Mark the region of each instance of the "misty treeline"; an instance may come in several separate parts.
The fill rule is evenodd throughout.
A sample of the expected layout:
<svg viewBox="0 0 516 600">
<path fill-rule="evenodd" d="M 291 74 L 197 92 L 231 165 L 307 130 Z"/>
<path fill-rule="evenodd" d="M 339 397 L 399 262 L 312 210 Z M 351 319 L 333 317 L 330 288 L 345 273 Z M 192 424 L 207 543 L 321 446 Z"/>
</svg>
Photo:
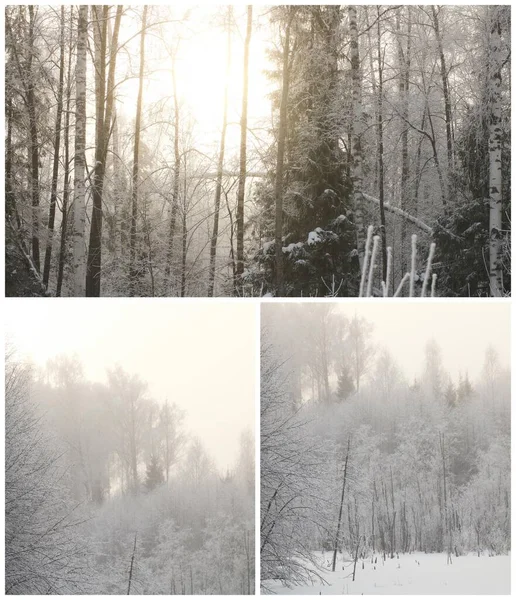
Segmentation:
<svg viewBox="0 0 516 600">
<path fill-rule="evenodd" d="M 107 384 L 91 383 L 84 378 L 80 363 L 74 358 L 58 357 L 40 372 L 21 362 L 10 352 L 6 364 L 6 594 L 254 594 L 254 443 L 250 433 L 242 433 L 238 455 L 226 472 L 219 472 L 199 438 L 187 434 L 183 423 L 185 415 L 173 402 L 158 404 L 146 395 L 144 382 L 119 368 L 109 371 Z"/>
<path fill-rule="evenodd" d="M 438 277 L 437 293 L 446 296 L 500 296 L 510 293 L 510 8 L 506 6 L 333 6 L 217 7 L 212 13 L 161 6 L 87 6 L 71 7 L 13 6 L 6 8 L 6 143 L 7 291 L 11 296 L 35 293 L 21 275 L 16 256 L 25 260 L 41 289 L 56 295 L 111 295 L 156 296 L 249 295 L 358 296 L 367 227 L 373 225 L 380 241 L 372 294 L 381 294 L 382 280 L 395 289 L 412 266 L 422 282 L 428 248 L 436 243 L 433 271 Z M 208 143 L 182 96 L 181 81 L 176 75 L 178 61 L 188 61 L 188 48 L 200 27 L 220 31 L 226 57 L 219 69 L 224 92 L 218 144 Z M 248 114 L 248 96 L 264 92 L 250 88 L 249 61 L 253 53 L 267 54 L 270 80 L 269 117 Z M 136 106 L 129 109 L 120 92 L 128 78 L 137 82 Z M 152 98 L 147 85 L 152 77 L 162 80 L 162 96 Z M 229 95 L 238 97 L 238 115 L 227 109 Z M 239 144 L 229 144 L 229 129 L 238 131 Z M 256 30 L 267 32 L 261 45 L 253 42 Z M 229 83 L 240 79 L 237 92 Z"/>
<path fill-rule="evenodd" d="M 325 576 L 323 570 L 342 569 L 352 580 L 361 576 L 363 561 L 393 560 L 403 552 L 443 552 L 450 563 L 464 553 L 491 556 L 510 552 L 510 375 L 491 346 L 486 349 L 484 366 L 480 373 L 462 373 L 456 381 L 447 374 L 438 343 L 429 340 L 419 375 L 412 381 L 407 380 L 392 354 L 371 344 L 371 324 L 358 314 L 346 316 L 344 310 L 336 311 L 329 304 L 297 307 L 291 304 L 264 311 L 261 363 L 261 582 L 266 591 L 271 580 L 279 580 L 288 586 Z"/>
</svg>

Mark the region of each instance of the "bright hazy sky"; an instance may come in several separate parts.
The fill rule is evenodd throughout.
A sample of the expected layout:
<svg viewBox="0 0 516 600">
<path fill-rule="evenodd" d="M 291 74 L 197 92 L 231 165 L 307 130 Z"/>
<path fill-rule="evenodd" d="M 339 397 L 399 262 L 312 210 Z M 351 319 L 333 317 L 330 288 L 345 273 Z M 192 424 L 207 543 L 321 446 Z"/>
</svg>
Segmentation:
<svg viewBox="0 0 516 600">
<path fill-rule="evenodd" d="M 407 303 L 372 303 L 362 304 L 356 312 L 374 323 L 373 335 L 378 344 L 388 347 L 407 376 L 411 378 L 420 374 L 424 360 L 424 349 L 428 340 L 433 338 L 441 347 L 443 364 L 454 380 L 458 379 L 459 373 L 468 372 L 471 379 L 475 380 L 482 370 L 487 346 L 492 345 L 497 351 L 503 366 L 510 366 L 510 307 L 507 302 L 501 303 L 482 300 L 481 302 L 463 300 L 459 302 Z M 340 310 L 350 316 L 354 315 L 354 310 L 343 305 Z"/>
<path fill-rule="evenodd" d="M 227 50 L 227 35 L 224 28 L 226 6 L 181 4 L 152 7 L 148 16 L 148 23 L 155 23 L 167 18 L 179 21 L 152 28 L 146 40 L 146 79 L 143 94 L 145 123 L 147 119 L 145 112 L 153 103 L 165 101 L 165 106 L 172 110 L 172 60 L 170 52 L 178 45 L 176 64 L 176 79 L 182 117 L 189 115 L 195 123 L 193 133 L 197 145 L 204 151 L 218 150 L 222 122 Z M 253 5 L 253 25 L 249 61 L 249 128 L 265 124 L 270 125 L 270 102 L 267 96 L 272 88 L 265 71 L 271 67 L 266 54 L 267 39 L 271 34 L 268 24 L 267 7 Z M 234 29 L 232 33 L 228 107 L 227 156 L 229 161 L 238 149 L 240 138 L 240 118 L 242 98 L 244 42 L 247 20 L 245 5 L 234 5 L 233 10 Z M 139 81 L 135 77 L 118 87 L 119 108 L 130 119 L 134 118 Z M 140 35 L 136 35 L 127 49 L 129 54 L 121 53 L 118 65 L 119 76 L 128 71 L 138 73 Z M 123 15 L 119 41 L 123 42 L 139 32 L 141 25 L 141 7 L 136 7 Z M 248 141 L 250 153 L 255 139 L 251 134 Z M 188 22 L 179 23 L 188 12 Z M 265 134 L 258 130 L 255 134 L 262 138 Z"/>
<path fill-rule="evenodd" d="M 83 362 L 86 378 L 104 383 L 106 368 L 119 364 L 130 373 L 136 373 L 149 383 L 149 395 L 161 403 L 167 398 L 184 408 L 188 414 L 187 426 L 191 432 L 199 435 L 219 466 L 224 469 L 233 462 L 241 430 L 254 426 L 255 404 L 257 327 L 256 304 L 241 302 L 194 301 L 146 301 L 127 299 L 81 299 L 35 302 L 30 299 L 5 299 L 7 339 L 13 341 L 20 352 L 40 367 L 57 354 L 77 354 Z M 412 378 L 422 371 L 425 343 L 434 338 L 441 347 L 444 366 L 453 378 L 467 371 L 473 381 L 481 371 L 487 346 L 492 345 L 498 352 L 502 365 L 510 366 L 510 308 L 508 303 L 469 300 L 458 302 L 381 302 L 348 301 L 340 303 L 337 309 L 350 318 L 356 313 L 374 323 L 373 337 L 377 346 L 387 346 L 408 378 Z"/>
<path fill-rule="evenodd" d="M 420 373 L 424 360 L 424 349 L 428 340 L 433 338 L 441 347 L 444 367 L 455 380 L 467 371 L 474 381 L 482 370 L 487 347 L 491 345 L 497 350 L 502 365 L 507 368 L 510 364 L 510 305 L 506 302 L 502 303 L 486 301 L 474 302 L 461 300 L 460 302 L 411 303 L 368 304 L 360 308 L 359 313 L 373 322 L 375 326 L 373 334 L 378 343 L 389 348 L 408 377 L 414 377 Z"/>
<path fill-rule="evenodd" d="M 106 368 L 119 364 L 130 373 L 136 373 L 149 384 L 148 395 L 161 403 L 167 398 L 187 410 L 187 426 L 190 432 L 199 436 L 221 470 L 233 464 L 238 448 L 240 434 L 247 427 L 254 431 L 255 395 L 256 306 L 246 303 L 143 301 L 139 300 L 103 299 L 99 300 L 81 299 L 34 302 L 29 299 L 6 299 L 6 340 L 12 340 L 19 352 L 41 367 L 50 359 L 59 354 L 77 354 L 83 362 L 86 378 L 93 381 L 106 382 Z"/>
<path fill-rule="evenodd" d="M 472 300 L 427 302 L 381 301 L 374 299 L 370 301 L 346 301 L 339 304 L 336 309 L 351 319 L 356 313 L 374 324 L 372 336 L 377 347 L 385 347 L 390 351 L 409 380 L 420 374 L 424 363 L 425 345 L 432 337 L 441 347 L 444 366 L 454 380 L 467 371 L 471 380 L 475 380 L 482 370 L 487 347 L 491 345 L 497 350 L 502 366 L 506 367 L 510 366 L 510 306 L 507 302 L 479 301 Z"/>
</svg>

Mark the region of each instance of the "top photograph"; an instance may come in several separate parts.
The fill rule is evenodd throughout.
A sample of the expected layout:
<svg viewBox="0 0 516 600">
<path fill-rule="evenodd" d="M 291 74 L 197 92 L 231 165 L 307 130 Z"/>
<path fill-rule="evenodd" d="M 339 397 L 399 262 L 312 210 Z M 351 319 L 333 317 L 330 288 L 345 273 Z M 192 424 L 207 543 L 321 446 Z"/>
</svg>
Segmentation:
<svg viewBox="0 0 516 600">
<path fill-rule="evenodd" d="M 12 297 L 397 297 L 507 297 L 511 295 L 511 96 L 511 6 L 307 5 L 174 5 L 14 5 L 5 7 L 5 294 Z"/>
</svg>

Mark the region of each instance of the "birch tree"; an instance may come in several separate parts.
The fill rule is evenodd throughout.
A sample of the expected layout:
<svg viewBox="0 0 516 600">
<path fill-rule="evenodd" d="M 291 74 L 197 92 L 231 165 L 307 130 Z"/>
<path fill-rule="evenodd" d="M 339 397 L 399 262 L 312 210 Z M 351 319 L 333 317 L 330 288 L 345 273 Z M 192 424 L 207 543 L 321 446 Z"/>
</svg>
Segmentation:
<svg viewBox="0 0 516 600">
<path fill-rule="evenodd" d="M 353 166 L 353 201 L 357 240 L 357 248 L 360 268 L 361 267 L 365 250 L 365 231 L 362 192 L 363 179 L 362 166 L 362 131 L 363 131 L 361 85 L 361 76 L 357 14 L 356 6 L 349 4 L 348 11 L 350 42 L 350 53 L 352 88 L 351 142 Z"/>
<path fill-rule="evenodd" d="M 44 261 L 43 280 L 43 284 L 48 287 L 51 263 L 52 247 L 53 239 L 57 197 L 57 192 L 59 169 L 61 131 L 61 121 L 63 109 L 64 74 L 65 64 L 65 20 L 64 5 L 61 10 L 60 49 L 59 72 L 59 80 L 57 98 L 57 106 L 55 128 L 53 165 L 51 191 L 48 225 L 48 235 Z"/>
<path fill-rule="evenodd" d="M 504 290 L 502 276 L 502 175 L 501 152 L 502 148 L 501 137 L 502 133 L 501 122 L 501 43 L 500 39 L 501 27 L 499 19 L 499 9 L 496 5 L 489 8 L 490 20 L 489 59 L 489 90 L 490 110 L 489 133 L 489 234 L 490 238 L 489 249 L 489 276 L 491 295 L 495 297 L 503 296 Z"/>
<path fill-rule="evenodd" d="M 88 26 L 88 5 L 80 5 L 78 15 L 77 50 L 77 58 L 75 74 L 76 80 L 76 105 L 74 165 L 74 200 L 73 261 L 74 283 L 74 296 L 84 296 L 85 290 L 86 262 L 85 232 L 86 214 L 85 191 L 85 175 L 86 159 L 85 155 L 86 143 L 86 62 Z"/>
</svg>

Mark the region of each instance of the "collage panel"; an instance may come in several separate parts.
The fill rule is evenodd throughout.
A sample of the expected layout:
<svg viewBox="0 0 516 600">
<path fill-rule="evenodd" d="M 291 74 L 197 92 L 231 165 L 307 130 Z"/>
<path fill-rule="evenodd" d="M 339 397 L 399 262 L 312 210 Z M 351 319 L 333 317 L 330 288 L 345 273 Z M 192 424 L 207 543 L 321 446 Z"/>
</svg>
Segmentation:
<svg viewBox="0 0 516 600">
<path fill-rule="evenodd" d="M 511 99 L 510 88 L 511 44 L 510 5 L 220 5 L 188 2 L 153 5 L 10 5 L 5 8 L 5 118 L 6 296 L 117 297 L 352 297 L 376 296 L 505 297 L 511 294 Z"/>
<path fill-rule="evenodd" d="M 196 4 L 187 2 L 125 5 L 9 4 L 4 9 L 4 235 L 2 312 L 5 349 L 5 594 L 134 595 L 510 594 L 511 534 L 511 5 Z"/>
<path fill-rule="evenodd" d="M 503 303 L 387 303 L 353 302 L 264 303 L 261 307 L 260 505 L 261 593 L 285 595 L 400 594 L 510 594 L 511 565 L 511 438 L 510 305 Z"/>
<path fill-rule="evenodd" d="M 90 300 L 47 304 L 45 318 L 32 309 L 33 300 L 8 302 L 9 318 L 6 324 L 5 461 L 5 587 L 6 594 L 248 595 L 255 593 L 255 409 L 256 309 L 251 304 L 155 304 L 103 301 L 92 312 Z"/>
</svg>

